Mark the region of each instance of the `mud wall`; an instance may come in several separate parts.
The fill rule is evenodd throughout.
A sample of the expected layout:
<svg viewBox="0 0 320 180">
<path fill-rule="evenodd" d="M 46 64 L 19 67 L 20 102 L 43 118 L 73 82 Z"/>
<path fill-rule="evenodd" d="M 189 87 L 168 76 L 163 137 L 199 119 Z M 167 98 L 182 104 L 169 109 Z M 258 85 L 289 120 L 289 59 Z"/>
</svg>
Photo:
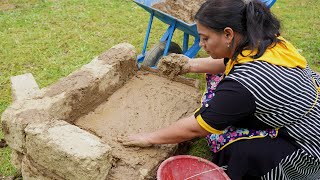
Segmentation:
<svg viewBox="0 0 320 180">
<path fill-rule="evenodd" d="M 12 162 L 19 171 L 21 171 L 24 179 L 102 179 L 107 177 L 111 164 L 110 146 L 97 137 L 88 132 L 83 130 L 71 124 L 75 119 L 91 111 L 123 85 L 129 79 L 135 74 L 137 70 L 135 48 L 129 44 L 120 44 L 113 47 L 98 57 L 94 59 L 88 64 L 77 70 L 66 77 L 61 79 L 56 83 L 43 89 L 39 89 L 32 75 L 28 74 L 12 77 L 12 84 L 13 102 L 2 114 L 1 121 L 5 139 L 12 150 Z"/>
</svg>

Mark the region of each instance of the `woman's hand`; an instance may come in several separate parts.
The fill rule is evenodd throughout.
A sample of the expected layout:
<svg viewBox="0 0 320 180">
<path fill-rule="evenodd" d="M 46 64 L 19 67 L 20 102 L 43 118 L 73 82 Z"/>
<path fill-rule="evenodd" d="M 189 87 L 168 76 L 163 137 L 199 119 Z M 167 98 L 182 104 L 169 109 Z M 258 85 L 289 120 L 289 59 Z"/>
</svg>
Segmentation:
<svg viewBox="0 0 320 180">
<path fill-rule="evenodd" d="M 191 116 L 183 118 L 179 120 L 171 125 L 150 133 L 143 133 L 127 136 L 129 137 L 119 137 L 117 141 L 121 143 L 125 146 L 129 146 L 148 147 L 152 146 L 154 144 L 174 144 L 190 140 L 196 137 L 204 137 L 210 133 L 201 127 L 195 118 L 193 114 Z"/>
<path fill-rule="evenodd" d="M 168 77 L 172 78 L 178 75 L 184 74 L 189 72 L 190 68 L 189 62 L 189 58 L 186 56 L 182 54 L 178 54 L 172 53 L 167 56 L 165 56 L 161 58 L 159 63 L 158 64 L 158 69 L 161 71 L 163 75 L 170 76 Z"/>
<path fill-rule="evenodd" d="M 119 142 L 125 146 L 132 147 L 132 146 L 141 147 L 148 147 L 152 146 L 149 139 L 149 133 L 142 133 L 138 134 L 130 135 L 127 137 L 118 137 L 118 142 Z"/>
<path fill-rule="evenodd" d="M 210 57 L 204 58 L 196 58 L 192 59 L 182 54 L 178 54 L 172 53 L 167 56 L 162 57 L 159 62 L 158 64 L 158 68 L 161 72 L 163 75 L 167 76 L 172 79 L 173 78 L 178 75 L 180 75 L 188 73 L 204 73 L 215 74 L 219 74 L 224 72 L 226 67 L 224 63 L 224 59 L 214 59 Z"/>
</svg>

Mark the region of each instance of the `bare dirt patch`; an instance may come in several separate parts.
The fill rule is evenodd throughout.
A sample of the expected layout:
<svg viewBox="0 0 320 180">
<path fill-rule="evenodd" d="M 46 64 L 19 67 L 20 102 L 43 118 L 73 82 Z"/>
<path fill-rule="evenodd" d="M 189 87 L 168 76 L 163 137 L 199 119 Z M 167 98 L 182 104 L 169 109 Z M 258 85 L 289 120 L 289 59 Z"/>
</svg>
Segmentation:
<svg viewBox="0 0 320 180">
<path fill-rule="evenodd" d="M 7 11 L 11 10 L 16 9 L 16 6 L 13 4 L 8 3 L 4 3 L 4 4 L 0 4 L 0 11 Z M 1 0 L 0 2 L 1 3 Z"/>
</svg>

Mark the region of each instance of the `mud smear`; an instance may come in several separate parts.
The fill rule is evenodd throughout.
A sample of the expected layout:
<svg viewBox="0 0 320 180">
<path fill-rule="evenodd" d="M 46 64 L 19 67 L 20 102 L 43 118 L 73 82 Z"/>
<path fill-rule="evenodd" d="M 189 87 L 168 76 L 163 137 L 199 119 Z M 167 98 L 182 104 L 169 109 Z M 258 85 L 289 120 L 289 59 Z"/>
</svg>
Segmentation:
<svg viewBox="0 0 320 180">
<path fill-rule="evenodd" d="M 145 71 L 140 71 L 131 80 L 113 94 L 110 97 L 105 103 L 103 103 L 91 113 L 78 119 L 74 124 L 93 133 L 102 138 L 102 140 L 111 146 L 113 159 L 114 159 L 113 166 L 108 175 L 108 179 L 152 179 L 157 166 L 164 160 L 177 151 L 177 145 L 163 145 L 147 148 L 127 148 L 118 143 L 116 139 L 117 137 L 140 132 L 150 132 L 169 125 L 181 118 L 185 116 L 191 115 L 198 106 L 201 95 L 196 88 L 177 82 L 171 81 L 165 78 L 157 76 Z"/>
<path fill-rule="evenodd" d="M 166 0 L 166 1 L 159 3 L 153 5 L 152 7 L 156 9 L 158 9 L 166 13 L 171 15 L 176 18 L 185 22 L 189 24 L 194 23 L 195 20 L 194 17 L 196 13 L 199 9 L 200 7 L 206 0 Z"/>
</svg>

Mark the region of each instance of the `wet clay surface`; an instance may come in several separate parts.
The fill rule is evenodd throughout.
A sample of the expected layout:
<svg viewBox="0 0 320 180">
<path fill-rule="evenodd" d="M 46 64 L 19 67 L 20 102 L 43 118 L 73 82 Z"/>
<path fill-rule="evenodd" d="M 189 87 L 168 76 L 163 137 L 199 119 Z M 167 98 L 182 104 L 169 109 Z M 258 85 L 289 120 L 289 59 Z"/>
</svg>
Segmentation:
<svg viewBox="0 0 320 180">
<path fill-rule="evenodd" d="M 188 65 L 189 59 L 189 58 L 181 54 L 178 54 L 172 53 L 167 56 L 162 57 L 158 65 L 158 69 L 159 69 L 162 75 L 166 76 L 170 79 L 172 79 L 179 75 L 186 73 L 189 70 L 190 66 Z"/>
<path fill-rule="evenodd" d="M 196 88 L 177 82 L 171 81 L 165 78 L 157 76 L 145 71 L 140 71 L 121 88 L 111 95 L 109 99 L 98 107 L 92 112 L 87 115 L 82 117 L 75 122 L 76 125 L 97 135 L 112 148 L 113 166 L 109 172 L 108 179 L 154 179 L 154 173 L 158 165 L 176 151 L 177 145 L 159 145 L 148 148 L 131 148 L 122 146 L 116 139 L 117 137 L 140 132 L 150 132 L 169 125 L 181 118 L 192 114 L 199 105 L 201 95 Z"/>
<path fill-rule="evenodd" d="M 205 1 L 206 0 L 166 0 L 166 1 L 159 3 L 155 4 L 152 6 L 153 8 L 158 9 L 166 13 L 171 15 L 176 18 L 190 24 L 193 23 L 194 23 L 194 17 L 196 13 L 200 7 Z"/>
</svg>

